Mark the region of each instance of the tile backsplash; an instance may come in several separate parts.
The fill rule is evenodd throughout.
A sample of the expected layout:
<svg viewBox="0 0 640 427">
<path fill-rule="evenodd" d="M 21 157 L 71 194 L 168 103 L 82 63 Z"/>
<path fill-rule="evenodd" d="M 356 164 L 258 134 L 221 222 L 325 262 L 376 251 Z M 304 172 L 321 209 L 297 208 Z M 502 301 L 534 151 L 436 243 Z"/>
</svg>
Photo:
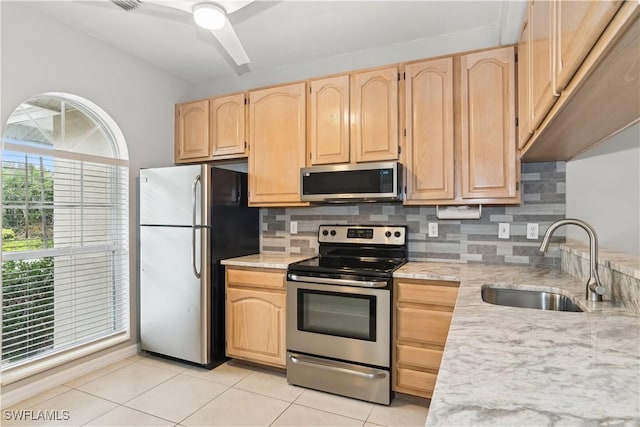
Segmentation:
<svg viewBox="0 0 640 427">
<path fill-rule="evenodd" d="M 545 256 L 538 249 L 543 233 L 552 222 L 565 217 L 565 162 L 522 163 L 522 202 L 520 206 L 482 206 L 482 217 L 478 220 L 437 220 L 435 207 L 410 207 L 395 203 L 368 203 L 348 205 L 327 205 L 304 208 L 263 208 L 260 213 L 261 229 L 261 252 L 272 253 L 297 253 L 313 255 L 317 253 L 317 231 L 320 224 L 382 224 L 407 225 L 409 233 L 409 258 L 413 261 L 475 262 L 501 264 L 560 265 L 561 254 L 553 244 Z M 525 238 L 527 223 L 539 223 L 539 238 L 535 240 Z M 502 222 L 510 223 L 510 238 L 498 239 L 498 224 Z M 428 237 L 428 222 L 438 222 L 438 238 Z M 564 230 L 560 229 L 554 235 L 553 242 L 564 242 Z M 297 222 L 298 234 L 289 234 L 291 220 Z"/>
</svg>

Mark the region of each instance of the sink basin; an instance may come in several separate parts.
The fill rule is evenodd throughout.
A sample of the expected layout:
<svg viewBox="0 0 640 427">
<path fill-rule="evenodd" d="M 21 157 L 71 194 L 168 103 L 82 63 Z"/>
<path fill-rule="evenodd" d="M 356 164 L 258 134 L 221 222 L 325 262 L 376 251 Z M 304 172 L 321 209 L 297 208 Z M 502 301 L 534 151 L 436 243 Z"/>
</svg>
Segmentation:
<svg viewBox="0 0 640 427">
<path fill-rule="evenodd" d="M 502 288 L 489 285 L 483 285 L 481 292 L 482 301 L 492 304 L 515 307 L 571 312 L 582 312 L 583 310 L 579 307 L 567 296 L 556 293 L 544 291 L 507 288 Z"/>
</svg>

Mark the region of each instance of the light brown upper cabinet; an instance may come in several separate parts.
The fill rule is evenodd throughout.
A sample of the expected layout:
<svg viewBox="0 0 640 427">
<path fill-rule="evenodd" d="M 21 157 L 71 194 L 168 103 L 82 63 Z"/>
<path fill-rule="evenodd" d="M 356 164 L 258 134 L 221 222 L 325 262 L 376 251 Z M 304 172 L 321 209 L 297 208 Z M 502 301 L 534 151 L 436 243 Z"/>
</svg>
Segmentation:
<svg viewBox="0 0 640 427">
<path fill-rule="evenodd" d="M 515 55 L 513 47 L 505 47 L 460 56 L 460 107 L 461 189 L 462 199 L 519 199 L 518 182 L 518 166 L 515 136 Z"/>
<path fill-rule="evenodd" d="M 530 66 L 529 61 L 530 53 L 529 32 L 529 25 L 527 20 L 523 25 L 518 44 L 518 60 L 517 64 L 518 88 L 518 148 L 521 149 L 527 142 L 530 138 L 533 132 L 529 124 L 529 115 L 531 110 L 530 75 Z"/>
<path fill-rule="evenodd" d="M 602 0 L 581 1 L 561 0 L 530 0 L 525 30 L 521 33 L 519 46 L 519 80 L 519 145 L 523 159 L 530 161 L 568 160 L 594 144 L 610 136 L 637 118 L 638 78 L 634 77 L 638 56 L 632 28 L 637 25 L 638 1 Z M 623 39 L 629 42 L 625 45 L 621 44 Z"/>
<path fill-rule="evenodd" d="M 246 122 L 245 93 L 239 93 L 235 94 L 211 99 L 211 114 L 210 118 L 211 128 L 211 142 L 213 158 L 218 158 L 220 159 L 242 157 L 247 155 L 246 148 Z"/>
<path fill-rule="evenodd" d="M 446 58 L 405 65 L 406 136 L 407 150 L 405 163 L 407 180 L 407 197 L 412 201 L 424 201 L 454 198 L 454 109 L 453 88 L 454 84 L 453 67 L 453 57 Z"/>
<path fill-rule="evenodd" d="M 516 204 L 520 202 L 519 181 L 519 161 L 517 155 L 515 128 L 515 47 L 505 47 L 421 62 L 405 64 L 405 122 L 407 150 L 405 156 L 407 195 L 404 204 L 409 205 L 441 204 L 446 205 L 471 204 Z"/>
<path fill-rule="evenodd" d="M 550 109 L 558 95 L 554 90 L 555 80 L 554 70 L 555 66 L 554 51 L 554 40 L 556 9 L 553 0 L 532 0 L 529 4 L 529 18 L 528 22 L 529 34 L 529 46 L 530 50 L 528 60 L 529 65 L 530 105 L 530 111 L 527 119 L 530 131 L 536 129 Z"/>
<path fill-rule="evenodd" d="M 527 34 L 521 34 L 520 53 L 526 55 L 526 63 L 518 68 L 527 66 L 528 74 L 520 78 L 528 78 L 529 92 L 530 96 L 527 117 L 523 120 L 520 114 L 521 126 L 528 125 L 526 130 L 529 134 L 536 130 L 591 49 L 620 6 L 621 1 L 602 0 L 586 1 L 530 0 L 528 12 Z M 524 129 L 520 134 L 520 146 L 524 145 Z M 523 53 L 523 39 L 529 50 Z"/>
<path fill-rule="evenodd" d="M 209 134 L 209 99 L 202 100 L 179 104 L 175 105 L 175 155 L 174 159 L 176 163 L 182 163 L 198 161 L 207 159 L 210 155 Z"/>
<path fill-rule="evenodd" d="M 352 161 L 359 162 L 394 160 L 399 158 L 399 120 L 398 116 L 399 106 L 399 76 L 398 67 L 394 66 L 385 68 L 351 74 L 351 139 Z"/>
<path fill-rule="evenodd" d="M 622 4 L 622 0 L 561 1 L 555 0 L 556 10 L 556 29 L 555 34 L 556 38 L 555 45 L 556 50 L 555 61 L 555 90 L 558 94 L 565 88 L 576 71 Z"/>
<path fill-rule="evenodd" d="M 175 105 L 175 163 L 187 163 L 247 157 L 246 143 L 246 116 L 247 112 L 244 92 L 231 95 L 207 99 Z"/>
<path fill-rule="evenodd" d="M 349 90 L 349 75 L 344 75 L 311 81 L 309 85 L 309 130 L 308 134 L 309 154 L 309 165 L 315 165 L 346 163 L 350 162 L 350 125 L 349 102 L 350 95 Z"/>
<path fill-rule="evenodd" d="M 300 168 L 305 166 L 306 138 L 306 87 L 305 82 L 249 91 L 249 205 L 254 206 L 304 206 L 309 205 L 300 201 Z"/>
</svg>

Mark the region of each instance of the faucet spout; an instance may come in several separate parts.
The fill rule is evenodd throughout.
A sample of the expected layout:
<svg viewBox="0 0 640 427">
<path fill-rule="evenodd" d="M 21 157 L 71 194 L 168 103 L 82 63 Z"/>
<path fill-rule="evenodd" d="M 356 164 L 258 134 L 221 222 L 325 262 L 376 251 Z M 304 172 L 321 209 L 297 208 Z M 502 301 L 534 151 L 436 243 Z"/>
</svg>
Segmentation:
<svg viewBox="0 0 640 427">
<path fill-rule="evenodd" d="M 601 284 L 597 269 L 598 247 L 596 233 L 592 226 L 582 220 L 576 219 L 564 219 L 555 222 L 550 225 L 546 231 L 539 250 L 544 253 L 547 251 L 551 237 L 557 228 L 566 225 L 575 225 L 585 230 L 589 236 L 590 258 L 590 275 L 586 285 L 586 299 L 590 301 L 602 301 L 602 295 L 607 291 Z"/>
</svg>

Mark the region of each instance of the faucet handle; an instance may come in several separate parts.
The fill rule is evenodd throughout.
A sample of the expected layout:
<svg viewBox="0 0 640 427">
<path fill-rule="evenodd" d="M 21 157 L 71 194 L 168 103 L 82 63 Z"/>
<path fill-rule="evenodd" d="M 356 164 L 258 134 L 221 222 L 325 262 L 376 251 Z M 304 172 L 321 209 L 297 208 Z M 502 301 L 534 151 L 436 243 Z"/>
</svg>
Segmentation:
<svg viewBox="0 0 640 427">
<path fill-rule="evenodd" d="M 589 284 L 589 289 L 599 295 L 604 295 L 606 292 L 606 288 L 600 284 L 596 282 Z"/>
</svg>

